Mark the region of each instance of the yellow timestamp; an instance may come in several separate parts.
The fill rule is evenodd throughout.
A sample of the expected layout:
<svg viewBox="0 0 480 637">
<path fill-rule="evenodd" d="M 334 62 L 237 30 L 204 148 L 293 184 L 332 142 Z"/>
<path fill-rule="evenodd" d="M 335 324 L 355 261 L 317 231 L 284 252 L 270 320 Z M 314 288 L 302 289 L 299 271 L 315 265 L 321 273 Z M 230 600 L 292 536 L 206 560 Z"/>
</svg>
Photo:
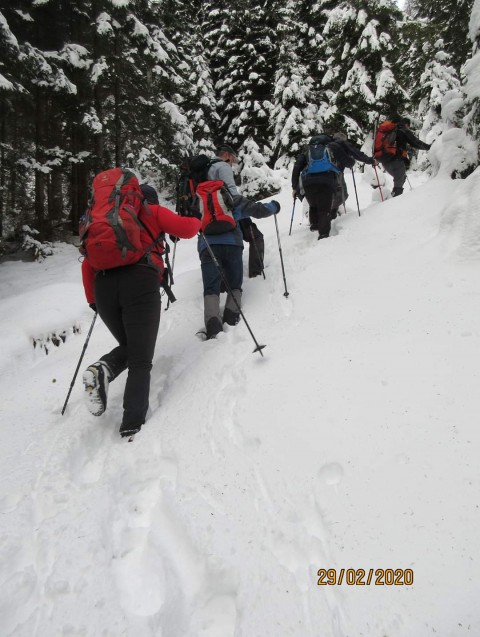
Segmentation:
<svg viewBox="0 0 480 637">
<path fill-rule="evenodd" d="M 384 586 L 411 586 L 414 582 L 414 574 L 412 569 L 393 569 L 389 568 L 385 569 L 359 569 L 347 568 L 335 569 L 332 568 L 328 569 L 319 569 L 317 573 L 318 578 L 317 583 L 318 586 L 332 586 L 346 584 L 350 586 L 363 586 L 367 585 Z"/>
</svg>

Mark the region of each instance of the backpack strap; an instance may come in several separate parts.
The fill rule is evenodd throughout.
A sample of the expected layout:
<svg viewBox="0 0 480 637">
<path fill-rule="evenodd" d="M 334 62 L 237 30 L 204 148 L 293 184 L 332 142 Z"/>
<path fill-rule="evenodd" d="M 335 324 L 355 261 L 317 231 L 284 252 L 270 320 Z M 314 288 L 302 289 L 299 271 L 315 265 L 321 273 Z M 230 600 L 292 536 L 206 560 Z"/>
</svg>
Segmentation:
<svg viewBox="0 0 480 637">
<path fill-rule="evenodd" d="M 164 247 L 165 267 L 162 274 L 161 284 L 171 304 L 177 300 L 170 287 L 174 284 L 172 269 L 171 269 L 169 257 L 170 247 L 165 238 L 165 233 L 162 232 L 155 238 L 148 228 L 138 218 L 138 220 L 142 227 L 152 240 L 152 242 L 144 249 L 147 265 L 159 271 L 159 268 L 151 261 L 151 253 L 155 246 L 162 241 L 164 241 Z M 146 201 L 144 199 L 143 205 L 149 215 L 151 215 L 151 211 Z"/>
</svg>

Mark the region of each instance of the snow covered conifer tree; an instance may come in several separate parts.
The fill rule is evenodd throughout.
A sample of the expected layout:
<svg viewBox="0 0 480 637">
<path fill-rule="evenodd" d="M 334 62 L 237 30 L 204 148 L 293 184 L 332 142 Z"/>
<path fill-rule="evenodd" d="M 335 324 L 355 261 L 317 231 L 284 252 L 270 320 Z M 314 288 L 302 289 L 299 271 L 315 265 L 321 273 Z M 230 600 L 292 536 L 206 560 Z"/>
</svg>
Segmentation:
<svg viewBox="0 0 480 637">
<path fill-rule="evenodd" d="M 166 31 L 177 48 L 177 53 L 181 61 L 178 70 L 184 79 L 184 86 L 182 90 L 182 108 L 191 131 L 193 147 L 197 152 L 213 152 L 215 145 L 213 139 L 220 120 L 217 110 L 217 103 L 211 71 L 206 50 L 207 44 L 204 35 L 208 9 L 208 4 L 197 0 L 189 0 L 181 3 L 182 7 L 176 14 L 178 18 L 176 29 L 172 29 L 173 24 L 166 24 Z"/>
<path fill-rule="evenodd" d="M 348 135 L 361 139 L 379 116 L 403 111 L 408 100 L 408 96 L 398 80 L 398 75 L 395 63 L 396 55 L 394 44 L 396 35 L 397 22 L 401 15 L 393 2 L 381 0 L 363 0 L 359 2 L 351 2 L 344 0 L 329 12 L 328 20 L 323 33 L 327 41 L 326 52 L 329 56 L 326 63 L 329 68 L 323 80 L 323 86 L 333 92 L 336 112 L 328 122 L 332 128 L 339 126 L 345 129 Z"/>
<path fill-rule="evenodd" d="M 480 157 L 479 143 L 480 131 L 480 0 L 475 0 L 472 8 L 469 26 L 469 34 L 470 38 L 473 43 L 473 48 L 471 56 L 462 68 L 462 72 L 465 80 L 464 87 L 467 103 L 467 114 L 464 121 L 468 132 L 472 135 L 476 142 L 477 150 L 477 156 L 472 159 L 472 165 L 478 165 Z"/>
<path fill-rule="evenodd" d="M 301 0 L 288 0 L 285 6 L 279 10 L 278 39 L 278 59 L 274 85 L 273 108 L 271 119 L 273 134 L 273 162 L 280 160 L 280 165 L 288 164 L 289 160 L 299 154 L 303 144 L 308 137 L 315 133 L 321 123 L 317 101 L 317 92 L 314 79 L 310 73 L 306 58 L 306 35 L 309 30 L 308 23 L 301 20 L 307 10 L 306 3 Z"/>
<path fill-rule="evenodd" d="M 444 51 L 450 56 L 451 65 L 459 72 L 470 51 L 470 44 L 468 36 L 468 27 L 473 0 L 409 0 L 408 7 L 408 13 L 414 18 L 423 19 L 428 27 L 432 44 L 440 38 L 444 41 Z"/>
<path fill-rule="evenodd" d="M 258 145 L 262 154 L 268 158 L 271 152 L 269 141 L 270 119 L 273 94 L 273 80 L 275 73 L 275 32 L 277 0 L 257 2 L 253 0 L 247 0 L 231 8 L 228 22 L 221 31 L 215 52 L 217 63 L 221 69 L 216 86 L 218 92 L 220 115 L 222 119 L 220 128 L 223 138 L 227 138 L 239 148 L 248 137 L 252 137 Z"/>
<path fill-rule="evenodd" d="M 415 102 L 419 104 L 417 112 L 418 119 L 423 123 L 422 130 L 422 139 L 430 141 L 428 134 L 432 131 L 432 139 L 441 134 L 446 124 L 442 122 L 442 105 L 445 95 L 450 92 L 461 93 L 461 85 L 454 67 L 449 64 L 449 55 L 444 51 L 443 40 L 438 40 L 435 44 L 437 51 L 433 59 L 427 64 L 423 73 L 420 78 L 419 88 L 412 96 Z"/>
</svg>

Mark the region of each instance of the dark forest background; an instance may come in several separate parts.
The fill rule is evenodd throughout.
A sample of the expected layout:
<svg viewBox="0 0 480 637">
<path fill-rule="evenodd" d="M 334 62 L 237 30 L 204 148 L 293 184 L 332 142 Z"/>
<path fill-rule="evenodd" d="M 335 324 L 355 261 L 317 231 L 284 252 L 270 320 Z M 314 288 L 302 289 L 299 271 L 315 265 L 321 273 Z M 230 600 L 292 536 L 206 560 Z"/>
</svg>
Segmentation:
<svg viewBox="0 0 480 637">
<path fill-rule="evenodd" d="M 314 131 L 343 129 L 353 141 L 362 143 L 382 116 L 408 113 L 424 133 L 453 125 L 465 128 L 477 140 L 478 96 L 473 89 L 472 59 L 478 49 L 478 29 L 471 24 L 472 0 L 412 0 L 402 12 L 395 3 L 382 0 L 267 0 L 239 0 L 232 6 L 213 0 L 1 0 L 0 5 L 0 240 L 17 238 L 27 223 L 41 241 L 57 239 L 76 231 L 79 218 L 87 206 L 92 175 L 115 164 L 133 167 L 165 193 L 173 192 L 177 166 L 184 154 L 213 150 L 217 142 L 226 140 L 240 150 L 244 159 L 269 168 L 286 166 Z M 442 106 L 445 96 L 457 98 L 454 121 L 445 117 Z"/>
</svg>

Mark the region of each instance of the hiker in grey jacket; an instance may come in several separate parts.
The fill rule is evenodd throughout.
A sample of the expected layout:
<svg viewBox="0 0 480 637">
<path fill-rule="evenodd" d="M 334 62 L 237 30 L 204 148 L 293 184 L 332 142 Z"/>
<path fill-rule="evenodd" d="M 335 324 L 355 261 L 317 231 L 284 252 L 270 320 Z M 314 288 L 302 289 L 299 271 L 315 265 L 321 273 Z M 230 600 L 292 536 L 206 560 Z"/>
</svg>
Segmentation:
<svg viewBox="0 0 480 637">
<path fill-rule="evenodd" d="M 221 276 L 208 250 L 203 236 L 199 235 L 198 248 L 201 263 L 204 292 L 204 317 L 207 339 L 214 338 L 219 332 L 223 331 L 223 323 L 230 325 L 236 325 L 240 318 L 238 307 L 241 303 L 243 276 L 243 236 L 238 222 L 242 219 L 251 217 L 260 218 L 267 217 L 278 213 L 281 205 L 275 201 L 264 204 L 248 200 L 239 193 L 235 183 L 232 167 L 238 160 L 238 154 L 230 145 L 224 144 L 219 146 L 216 152 L 217 161 L 213 162 L 208 171 L 208 180 L 222 180 L 233 197 L 234 210 L 233 215 L 237 223 L 235 228 L 224 233 L 208 236 L 208 242 L 216 259 L 223 271 L 230 286 L 234 298 L 228 293 L 222 317 L 220 311 Z"/>
</svg>

